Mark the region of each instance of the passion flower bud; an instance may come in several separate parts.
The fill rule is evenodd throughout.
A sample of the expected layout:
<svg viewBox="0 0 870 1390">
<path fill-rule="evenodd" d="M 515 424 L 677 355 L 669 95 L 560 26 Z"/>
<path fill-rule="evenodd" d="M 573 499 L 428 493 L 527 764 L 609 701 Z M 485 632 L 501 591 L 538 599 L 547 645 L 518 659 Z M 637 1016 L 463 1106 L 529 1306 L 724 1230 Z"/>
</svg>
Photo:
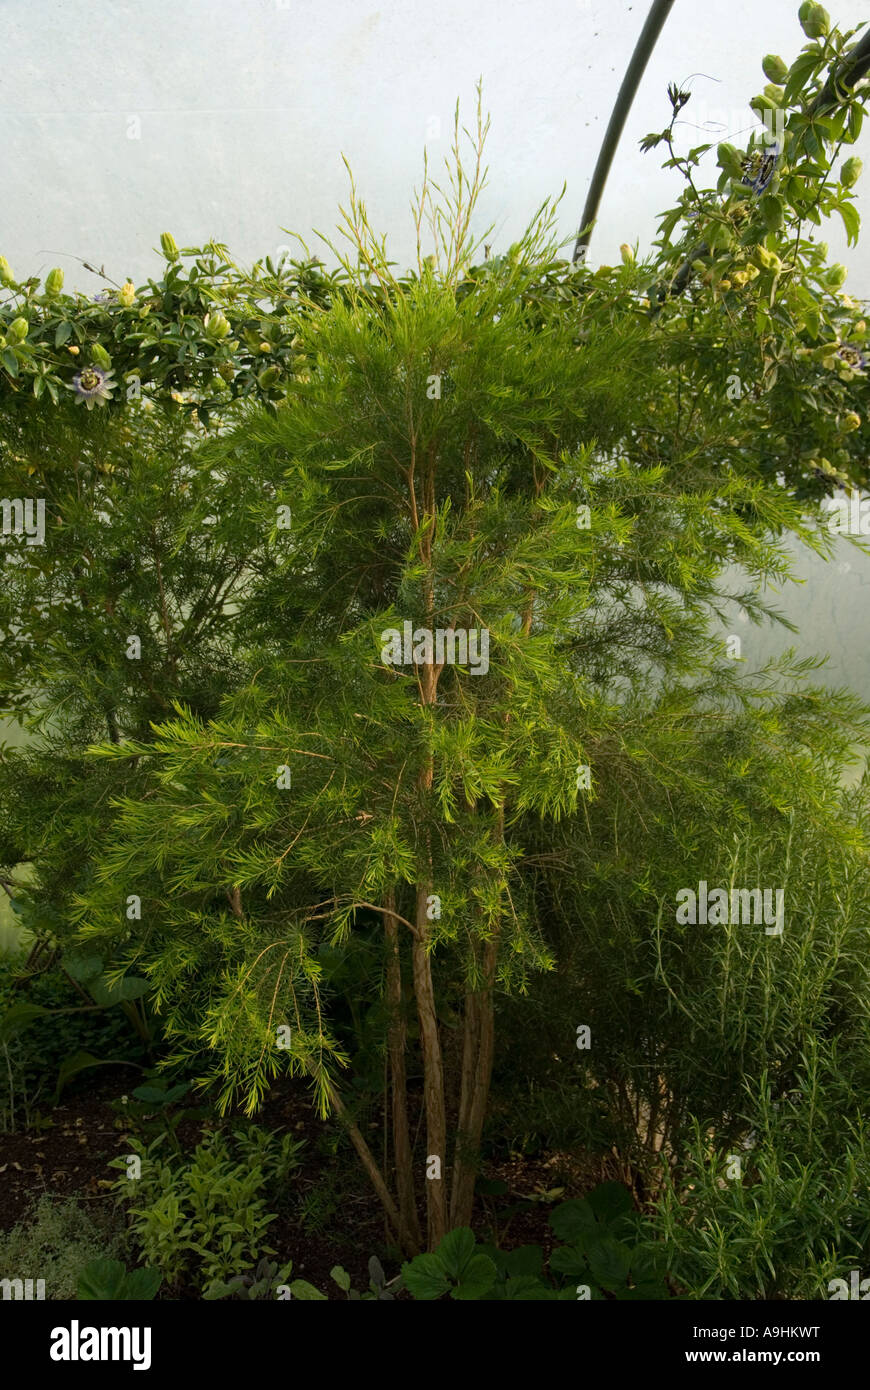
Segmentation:
<svg viewBox="0 0 870 1390">
<path fill-rule="evenodd" d="M 17 317 L 10 325 L 8 331 L 8 338 L 14 342 L 19 342 L 24 340 L 27 336 L 29 329 L 28 321 L 22 317 Z"/>
<path fill-rule="evenodd" d="M 779 55 L 767 54 L 762 61 L 762 68 L 765 76 L 774 84 L 781 85 L 785 82 L 789 69 L 783 59 Z"/>
<path fill-rule="evenodd" d="M 60 268 L 53 268 L 47 277 L 45 283 L 46 294 L 52 296 L 59 294 L 63 287 L 64 281 L 64 271 Z"/>
<path fill-rule="evenodd" d="M 825 36 L 829 32 L 830 24 L 830 16 L 823 6 L 808 0 L 800 6 L 798 14 L 799 21 L 804 32 L 808 38 L 817 38 Z"/>
<path fill-rule="evenodd" d="M 90 353 L 92 360 L 100 366 L 107 369 L 111 366 L 111 359 L 105 348 L 99 343 L 95 343 L 91 345 Z"/>
<path fill-rule="evenodd" d="M 229 322 L 220 310 L 215 310 L 206 315 L 204 322 L 205 330 L 208 337 L 217 340 L 227 337 L 231 331 Z"/>
<path fill-rule="evenodd" d="M 268 389 L 276 383 L 280 376 L 280 370 L 277 366 L 273 365 L 260 372 L 258 376 L 258 383 L 263 390 Z"/>
<path fill-rule="evenodd" d="M 168 233 L 163 233 L 160 238 L 161 246 L 164 256 L 168 261 L 173 262 L 179 258 L 179 253 L 177 245 L 172 235 Z"/>
<path fill-rule="evenodd" d="M 840 180 L 844 187 L 849 188 L 853 187 L 860 177 L 863 167 L 863 161 L 855 155 L 844 162 L 840 172 Z"/>
<path fill-rule="evenodd" d="M 859 428 L 861 424 L 861 416 L 856 412 L 850 411 L 845 414 L 843 422 L 844 428 L 847 432 L 851 432 Z"/>
<path fill-rule="evenodd" d="M 124 284 L 118 294 L 118 299 L 120 303 L 126 307 L 132 307 L 136 298 L 134 284 L 128 280 Z"/>
<path fill-rule="evenodd" d="M 8 261 L 4 256 L 0 256 L 0 284 L 6 287 L 14 283 L 14 278 Z"/>
<path fill-rule="evenodd" d="M 768 251 L 764 246 L 759 246 L 756 253 L 762 267 L 768 270 L 780 271 L 782 267 L 782 263 L 779 258 L 775 253 Z"/>
<path fill-rule="evenodd" d="M 827 281 L 830 286 L 834 288 L 839 288 L 844 282 L 847 276 L 846 266 L 836 263 L 829 268 L 827 275 Z"/>
<path fill-rule="evenodd" d="M 633 249 L 629 244 L 623 243 L 620 247 L 620 252 L 623 263 L 627 265 L 633 264 L 635 258 Z"/>
</svg>

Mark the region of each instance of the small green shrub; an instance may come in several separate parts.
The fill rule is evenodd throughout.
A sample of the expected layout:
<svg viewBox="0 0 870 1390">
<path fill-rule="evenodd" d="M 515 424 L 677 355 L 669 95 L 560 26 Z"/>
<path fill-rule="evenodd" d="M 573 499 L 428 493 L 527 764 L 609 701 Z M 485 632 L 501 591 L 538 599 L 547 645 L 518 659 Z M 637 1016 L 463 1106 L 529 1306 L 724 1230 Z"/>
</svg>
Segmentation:
<svg viewBox="0 0 870 1390">
<path fill-rule="evenodd" d="M 277 1253 L 266 1242 L 269 1224 L 276 1219 L 266 1203 L 297 1165 L 302 1142 L 252 1125 L 228 1135 L 217 1130 L 207 1135 L 190 1155 L 161 1156 L 162 1136 L 148 1146 L 133 1138 L 130 1149 L 141 1159 L 141 1175 L 136 1181 L 126 1178 L 127 1158 L 119 1157 L 109 1165 L 125 1172 L 116 1187 L 130 1201 L 131 1231 L 148 1264 L 159 1268 L 170 1286 L 177 1286 L 186 1276 L 195 1279 L 202 1289 L 238 1276 L 238 1271 L 252 1266 L 264 1255 Z"/>
<path fill-rule="evenodd" d="M 690 1299 L 769 1299 L 812 1300 L 828 1297 L 829 1280 L 867 1272 L 867 1252 L 870 1247 L 870 1131 L 861 1112 L 861 1099 L 843 1073 L 835 1046 L 810 1045 L 789 1096 L 777 1102 L 772 1099 L 771 1081 L 766 1076 L 751 1094 L 742 1120 L 749 1137 L 735 1149 L 695 1121 L 693 1141 L 684 1163 L 667 1181 L 647 1225 L 650 1232 L 668 1248 L 671 1275 Z"/>
<path fill-rule="evenodd" d="M 90 1209 L 74 1198 L 56 1199 L 44 1194 L 35 1202 L 25 1218 L 6 1233 L 0 1233 L 0 1278 L 29 1278 L 45 1280 L 46 1300 L 68 1300 L 76 1298 L 80 1272 L 90 1261 L 114 1257 L 124 1251 L 124 1234 L 114 1225 L 110 1214 L 96 1208 Z"/>
</svg>

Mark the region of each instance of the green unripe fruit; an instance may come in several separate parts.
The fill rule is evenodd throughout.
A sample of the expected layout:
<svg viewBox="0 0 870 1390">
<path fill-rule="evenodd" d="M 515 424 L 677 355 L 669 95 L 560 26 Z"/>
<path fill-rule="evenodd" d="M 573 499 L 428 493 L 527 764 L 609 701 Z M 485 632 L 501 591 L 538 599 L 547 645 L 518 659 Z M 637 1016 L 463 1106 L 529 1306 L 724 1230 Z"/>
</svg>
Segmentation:
<svg viewBox="0 0 870 1390">
<path fill-rule="evenodd" d="M 762 61 L 762 68 L 765 76 L 773 83 L 780 85 L 784 83 L 788 74 L 788 67 L 780 56 L 772 54 L 767 54 Z"/>
<path fill-rule="evenodd" d="M 825 36 L 830 30 L 830 16 L 823 6 L 810 0 L 806 0 L 800 7 L 798 14 L 799 21 L 804 32 L 808 38 L 817 38 Z"/>
<path fill-rule="evenodd" d="M 64 282 L 64 271 L 60 268 L 53 268 L 47 277 L 45 283 L 46 294 L 50 296 L 56 295 L 62 290 Z"/>
<path fill-rule="evenodd" d="M 863 167 L 863 161 L 855 155 L 844 162 L 841 169 L 840 176 L 840 180 L 844 187 L 849 188 L 853 187 L 860 177 Z"/>
<path fill-rule="evenodd" d="M 14 342 L 19 342 L 24 340 L 27 336 L 29 329 L 29 325 L 26 319 L 22 317 L 17 317 L 10 325 L 8 331 L 8 337 Z"/>
<path fill-rule="evenodd" d="M 273 365 L 260 372 L 258 376 L 258 383 L 262 389 L 267 389 L 275 384 L 278 380 L 280 376 L 280 369 Z"/>
</svg>

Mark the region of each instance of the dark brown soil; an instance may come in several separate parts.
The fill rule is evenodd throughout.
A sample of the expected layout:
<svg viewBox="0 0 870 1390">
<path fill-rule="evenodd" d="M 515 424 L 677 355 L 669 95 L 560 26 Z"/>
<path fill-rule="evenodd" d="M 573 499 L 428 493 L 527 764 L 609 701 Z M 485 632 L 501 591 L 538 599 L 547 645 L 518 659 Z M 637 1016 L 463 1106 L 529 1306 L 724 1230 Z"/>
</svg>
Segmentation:
<svg viewBox="0 0 870 1390">
<path fill-rule="evenodd" d="M 255 1122 L 265 1127 L 290 1132 L 306 1141 L 299 1168 L 292 1176 L 285 1199 L 279 1198 L 269 1237 L 277 1262 L 293 1261 L 293 1278 L 304 1278 L 333 1300 L 346 1297 L 329 1276 L 335 1264 L 345 1267 L 356 1289 L 367 1289 L 369 1256 L 380 1258 L 388 1280 L 400 1271 L 401 1255 L 389 1244 L 381 1208 L 351 1150 L 343 1144 L 333 1152 L 335 1129 L 314 1117 L 306 1090 L 284 1087 L 270 1096 Z M 0 1136 L 0 1229 L 9 1229 L 25 1215 L 32 1201 L 44 1193 L 111 1205 L 116 1172 L 107 1166 L 112 1158 L 129 1150 L 125 1122 L 110 1106 L 131 1088 L 129 1070 L 108 1068 L 97 1078 L 69 1088 L 65 1100 L 51 1111 L 47 1127 Z M 478 1199 L 473 1225 L 479 1238 L 509 1248 L 525 1243 L 541 1244 L 548 1253 L 553 1243 L 547 1220 L 553 1201 L 581 1195 L 606 1176 L 598 1161 L 558 1154 L 536 1159 L 516 1157 L 487 1169 L 486 1178 L 507 1183 L 508 1195 Z M 195 1145 L 203 1122 L 188 1120 L 178 1130 L 183 1148 Z M 371 1124 L 369 1138 L 376 1154 L 381 1146 L 380 1124 Z M 198 1287 L 171 1291 L 174 1298 L 199 1299 Z"/>
</svg>

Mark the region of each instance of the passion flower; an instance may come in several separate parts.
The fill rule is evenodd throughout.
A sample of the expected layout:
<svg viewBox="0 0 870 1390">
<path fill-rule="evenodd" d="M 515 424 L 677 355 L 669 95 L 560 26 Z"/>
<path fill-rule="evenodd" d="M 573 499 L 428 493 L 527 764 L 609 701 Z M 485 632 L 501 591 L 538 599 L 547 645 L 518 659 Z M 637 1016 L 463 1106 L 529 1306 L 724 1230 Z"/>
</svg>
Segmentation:
<svg viewBox="0 0 870 1390">
<path fill-rule="evenodd" d="M 76 396 L 76 404 L 85 404 L 88 410 L 92 410 L 95 404 L 102 407 L 112 398 L 112 392 L 117 384 L 113 381 L 111 373 L 92 365 L 84 368 L 74 376 L 72 386 Z"/>
<path fill-rule="evenodd" d="M 849 344 L 842 344 L 837 350 L 836 355 L 852 372 L 863 372 L 868 364 L 868 356 L 857 348 Z"/>
<path fill-rule="evenodd" d="M 763 150 L 756 150 L 744 161 L 742 184 L 747 187 L 758 197 L 766 190 L 772 179 L 781 155 L 781 146 L 775 141 Z"/>
</svg>

